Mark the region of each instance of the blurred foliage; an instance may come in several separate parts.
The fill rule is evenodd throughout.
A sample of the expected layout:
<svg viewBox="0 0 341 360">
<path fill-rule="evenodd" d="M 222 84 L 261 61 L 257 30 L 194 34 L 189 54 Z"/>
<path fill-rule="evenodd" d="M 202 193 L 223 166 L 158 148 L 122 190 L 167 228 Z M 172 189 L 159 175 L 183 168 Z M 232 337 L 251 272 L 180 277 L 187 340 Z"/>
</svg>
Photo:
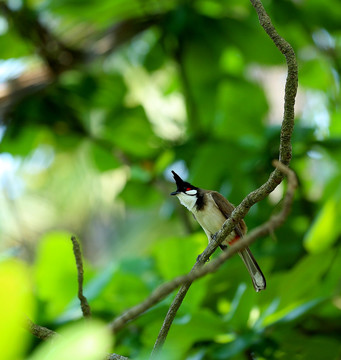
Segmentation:
<svg viewBox="0 0 341 360">
<path fill-rule="evenodd" d="M 197 186 L 218 190 L 236 204 L 265 181 L 272 170 L 271 162 L 278 154 L 285 70 L 284 59 L 260 26 L 252 6 L 247 0 L 81 1 L 4 1 L 5 10 L 0 16 L 1 80 L 0 105 L 0 234 L 1 238 L 0 281 L 0 340 L 8 345 L 0 349 L 2 359 L 42 359 L 47 356 L 58 359 L 102 359 L 104 353 L 112 351 L 136 359 L 148 358 L 173 296 L 169 296 L 117 334 L 114 346 L 103 325 L 128 308 L 145 299 L 158 285 L 189 270 L 207 241 L 201 229 L 169 193 L 175 188 L 169 170 L 174 169 Z M 192 286 L 171 329 L 162 359 L 298 359 L 341 359 L 340 233 L 341 191 L 341 118 L 340 114 L 341 38 L 340 25 L 341 3 L 334 0 L 316 1 L 268 0 L 263 2 L 278 30 L 293 46 L 298 58 L 300 73 L 300 87 L 297 101 L 292 164 L 300 183 L 289 220 L 273 236 L 258 240 L 252 248 L 267 278 L 267 290 L 256 294 L 240 259 L 235 256 L 216 273 L 198 281 Z M 77 295 L 77 272 L 70 239 L 72 233 L 81 239 L 85 257 L 85 292 L 97 322 L 83 325 Z M 269 198 L 252 208 L 246 219 L 249 228 L 254 228 L 278 210 L 286 185 L 282 184 Z M 20 326 L 25 314 L 33 320 L 66 335 L 52 346 L 35 341 Z M 54 77 L 34 91 L 16 92 L 16 85 L 26 75 L 34 82 L 36 71 L 50 66 Z"/>
</svg>

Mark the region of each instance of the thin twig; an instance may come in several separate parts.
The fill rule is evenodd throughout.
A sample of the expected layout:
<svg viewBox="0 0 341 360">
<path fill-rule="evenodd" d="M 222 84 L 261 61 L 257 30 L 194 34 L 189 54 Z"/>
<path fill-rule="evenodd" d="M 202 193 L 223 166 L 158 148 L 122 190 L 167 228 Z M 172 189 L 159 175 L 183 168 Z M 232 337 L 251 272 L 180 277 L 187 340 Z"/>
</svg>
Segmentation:
<svg viewBox="0 0 341 360">
<path fill-rule="evenodd" d="M 56 333 L 56 332 L 52 330 L 34 323 L 33 321 L 28 318 L 26 318 L 24 326 L 31 334 L 42 340 L 47 340 L 52 338 L 60 335 Z"/>
<path fill-rule="evenodd" d="M 129 358 L 118 354 L 112 353 L 113 354 L 109 354 L 105 359 L 106 360 L 129 360 Z"/>
<path fill-rule="evenodd" d="M 73 244 L 73 250 L 75 257 L 77 267 L 78 277 L 78 297 L 80 301 L 82 312 L 84 317 L 91 317 L 91 310 L 87 300 L 83 293 L 83 284 L 84 272 L 83 267 L 82 256 L 79 243 L 74 235 L 73 237 L 72 235 L 71 240 Z"/>
<path fill-rule="evenodd" d="M 292 170 L 291 170 L 281 163 L 277 161 L 274 161 L 274 165 L 282 172 L 288 176 L 288 188 L 282 205 L 283 207 L 280 213 L 274 215 L 264 224 L 256 228 L 230 247 L 227 251 L 225 251 L 215 259 L 205 265 L 205 267 L 198 268 L 185 275 L 179 276 L 157 288 L 146 300 L 130 309 L 112 321 L 110 325 L 111 330 L 116 332 L 123 328 L 126 323 L 134 319 L 160 301 L 171 292 L 177 288 L 181 284 L 186 283 L 190 283 L 199 278 L 204 276 L 209 273 L 215 272 L 225 261 L 260 237 L 268 234 L 276 228 L 283 224 L 290 211 L 297 183 L 296 177 Z"/>
<path fill-rule="evenodd" d="M 114 320 L 110 325 L 111 330 L 116 331 L 120 330 L 127 322 L 135 318 L 161 300 L 181 284 L 187 282 L 191 282 L 210 273 L 217 271 L 224 262 L 245 247 L 248 246 L 258 238 L 270 233 L 276 228 L 283 224 L 290 211 L 294 195 L 294 192 L 297 186 L 297 182 L 295 174 L 289 168 L 277 161 L 273 161 L 275 166 L 288 177 L 288 188 L 283 202 L 282 209 L 280 213 L 271 217 L 267 222 L 255 229 L 238 242 L 234 244 L 226 251 L 225 251 L 217 258 L 203 267 L 186 275 L 180 276 L 167 283 L 164 284 L 154 291 L 149 298 L 142 303 L 132 308 Z M 27 318 L 25 326 L 27 330 L 39 339 L 46 340 L 59 335 L 59 334 L 45 327 L 36 324 Z M 108 355 L 105 360 L 127 360 L 128 358 L 113 353 Z M 73 243 L 79 244 L 73 236 Z M 80 255 L 80 250 L 75 252 Z"/>
<path fill-rule="evenodd" d="M 60 39 L 55 37 L 49 30 L 40 20 L 38 16 L 25 6 L 20 12 L 12 10 L 4 1 L 0 1 L 0 11 L 6 16 L 9 23 L 15 30 L 19 30 L 19 34 L 26 42 L 30 42 L 37 50 L 48 65 L 44 64 L 39 67 L 36 71 L 29 70 L 17 78 L 13 78 L 2 86 L 0 90 L 0 112 L 10 112 L 11 108 L 19 101 L 24 98 L 44 89 L 56 81 L 63 72 L 74 68 L 80 65 L 86 65 L 103 56 L 108 56 L 111 52 L 115 52 L 120 46 L 130 41 L 133 37 L 156 24 L 160 23 L 163 19 L 162 15 L 156 14 L 152 14 L 147 17 L 144 15 L 134 18 L 124 20 L 108 27 L 106 30 L 96 34 L 92 34 L 84 44 L 75 48 L 71 48 L 62 43 Z M 50 44 L 45 44 L 47 38 Z M 44 49 L 43 53 L 40 49 Z"/>
<path fill-rule="evenodd" d="M 36 324 L 28 318 L 26 318 L 24 327 L 33 335 L 35 336 L 41 340 L 49 340 L 53 338 L 56 338 L 60 336 L 60 334 L 52 330 L 42 326 Z M 106 356 L 104 360 L 129 360 L 129 358 L 115 353 L 111 353 Z"/>
<path fill-rule="evenodd" d="M 292 155 L 291 138 L 294 126 L 294 108 L 298 82 L 298 71 L 295 53 L 291 45 L 278 34 L 263 6 L 260 0 L 250 0 L 258 15 L 260 24 L 286 59 L 288 71 L 285 88 L 284 108 L 284 112 L 280 138 L 279 158 L 282 163 L 289 165 Z M 219 245 L 226 238 L 254 204 L 262 200 L 270 194 L 283 180 L 284 174 L 277 169 L 271 173 L 268 180 L 258 189 L 250 193 L 233 212 L 223 225 L 221 230 L 217 233 L 216 242 L 210 242 L 208 246 L 193 267 L 191 272 L 203 266 Z M 187 292 L 191 285 L 190 281 L 181 287 L 172 304 L 169 309 L 154 346 L 153 355 L 160 351 L 166 338 L 171 325 L 180 306 Z"/>
</svg>

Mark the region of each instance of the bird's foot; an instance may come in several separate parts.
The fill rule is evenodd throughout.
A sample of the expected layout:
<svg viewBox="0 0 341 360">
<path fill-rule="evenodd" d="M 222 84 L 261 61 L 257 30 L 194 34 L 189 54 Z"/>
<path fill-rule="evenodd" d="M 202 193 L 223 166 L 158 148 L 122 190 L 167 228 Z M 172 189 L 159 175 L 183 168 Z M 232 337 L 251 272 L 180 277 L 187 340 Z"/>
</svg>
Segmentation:
<svg viewBox="0 0 341 360">
<path fill-rule="evenodd" d="M 197 262 L 201 260 L 200 259 L 202 255 L 203 254 L 199 254 L 196 259 Z M 209 258 L 205 261 L 208 262 L 210 261 L 210 258 Z"/>
<path fill-rule="evenodd" d="M 211 241 L 216 242 L 217 233 L 213 234 L 211 234 L 210 238 L 211 236 Z"/>
</svg>

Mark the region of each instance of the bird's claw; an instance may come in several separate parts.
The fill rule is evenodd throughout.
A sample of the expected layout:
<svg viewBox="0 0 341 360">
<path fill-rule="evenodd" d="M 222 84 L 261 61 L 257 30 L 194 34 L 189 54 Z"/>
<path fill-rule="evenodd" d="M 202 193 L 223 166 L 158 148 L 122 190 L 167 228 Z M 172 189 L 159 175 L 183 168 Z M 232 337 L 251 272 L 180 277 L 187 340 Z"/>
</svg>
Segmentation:
<svg viewBox="0 0 341 360">
<path fill-rule="evenodd" d="M 199 254 L 196 259 L 197 262 L 201 260 L 200 259 L 202 255 L 203 254 Z M 205 261 L 208 262 L 210 261 L 210 258 L 209 258 Z"/>
<path fill-rule="evenodd" d="M 212 234 L 211 237 L 211 241 L 217 242 L 216 241 L 216 239 L 217 235 L 216 237 L 217 233 L 214 234 Z"/>
</svg>

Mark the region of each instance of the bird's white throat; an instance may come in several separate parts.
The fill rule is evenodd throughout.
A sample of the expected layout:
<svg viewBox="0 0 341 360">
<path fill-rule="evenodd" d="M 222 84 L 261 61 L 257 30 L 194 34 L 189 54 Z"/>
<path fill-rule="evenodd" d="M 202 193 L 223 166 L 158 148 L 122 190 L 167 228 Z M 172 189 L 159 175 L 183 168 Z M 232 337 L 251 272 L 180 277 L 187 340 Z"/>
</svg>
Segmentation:
<svg viewBox="0 0 341 360">
<path fill-rule="evenodd" d="M 178 193 L 177 196 L 181 204 L 187 208 L 188 210 L 193 212 L 197 199 L 197 198 L 198 197 L 194 196 L 187 195 L 183 193 Z"/>
</svg>

